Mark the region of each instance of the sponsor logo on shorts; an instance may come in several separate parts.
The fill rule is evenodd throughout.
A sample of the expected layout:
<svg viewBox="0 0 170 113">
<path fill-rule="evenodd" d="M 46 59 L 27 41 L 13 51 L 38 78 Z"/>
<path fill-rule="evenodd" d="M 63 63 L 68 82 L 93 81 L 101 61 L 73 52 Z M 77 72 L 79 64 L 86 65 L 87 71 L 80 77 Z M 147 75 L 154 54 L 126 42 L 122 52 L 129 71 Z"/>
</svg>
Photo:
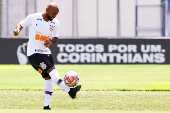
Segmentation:
<svg viewBox="0 0 170 113">
<path fill-rule="evenodd" d="M 44 71 L 47 67 L 47 66 L 43 61 L 41 64 L 40 62 L 40 66 Z"/>
</svg>

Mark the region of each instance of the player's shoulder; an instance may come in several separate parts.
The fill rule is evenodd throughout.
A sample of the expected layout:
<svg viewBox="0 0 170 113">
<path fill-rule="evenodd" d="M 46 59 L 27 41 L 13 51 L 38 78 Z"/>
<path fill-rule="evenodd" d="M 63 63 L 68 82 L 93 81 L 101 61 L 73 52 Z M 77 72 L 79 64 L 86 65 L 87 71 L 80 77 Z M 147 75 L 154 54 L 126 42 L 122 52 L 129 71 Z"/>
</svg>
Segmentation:
<svg viewBox="0 0 170 113">
<path fill-rule="evenodd" d="M 36 17 L 41 17 L 42 15 L 42 13 L 33 13 L 31 14 L 27 15 L 31 17 L 33 18 Z"/>
<path fill-rule="evenodd" d="M 56 18 L 54 18 L 52 22 L 53 22 L 57 25 L 60 25 L 60 21 Z"/>
</svg>

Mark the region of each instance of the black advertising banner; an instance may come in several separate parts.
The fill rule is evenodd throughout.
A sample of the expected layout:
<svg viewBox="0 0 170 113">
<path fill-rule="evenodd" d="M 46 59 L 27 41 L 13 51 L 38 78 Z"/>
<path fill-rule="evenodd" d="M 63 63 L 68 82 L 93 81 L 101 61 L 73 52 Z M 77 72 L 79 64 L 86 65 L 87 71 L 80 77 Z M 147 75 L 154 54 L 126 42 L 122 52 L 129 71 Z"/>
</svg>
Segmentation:
<svg viewBox="0 0 170 113">
<path fill-rule="evenodd" d="M 54 51 L 54 57 L 57 63 L 65 64 L 69 63 L 74 64 L 126 64 L 169 64 L 170 62 L 170 53 L 169 55 L 170 49 L 170 40 L 154 39 L 69 39 L 65 40 L 60 40 L 58 44 L 55 48 Z"/>
<path fill-rule="evenodd" d="M 57 43 L 53 46 L 52 50 L 53 56 L 55 63 L 60 64 L 170 64 L 170 39 L 99 39 L 95 38 L 97 39 L 59 39 Z M 26 52 L 27 40 L 23 39 L 15 40 L 17 39 L 0 39 L 0 53 L 1 51 L 0 60 L 0 64 L 27 64 L 28 60 L 26 56 Z"/>
<path fill-rule="evenodd" d="M 22 48 L 21 47 L 24 43 L 27 44 L 26 42 L 28 41 L 24 39 L 6 39 L 0 38 L 0 64 L 20 64 L 19 60 L 22 58 L 19 58 L 19 56 L 23 58 L 22 59 L 26 58 L 24 59 L 26 59 L 25 63 L 23 62 L 23 64 L 24 64 L 28 62 L 28 60 L 26 56 L 25 55 L 26 53 L 26 46 Z M 21 60 L 23 61 L 24 61 L 25 60 Z M 25 51 L 23 51 L 24 49 Z"/>
</svg>

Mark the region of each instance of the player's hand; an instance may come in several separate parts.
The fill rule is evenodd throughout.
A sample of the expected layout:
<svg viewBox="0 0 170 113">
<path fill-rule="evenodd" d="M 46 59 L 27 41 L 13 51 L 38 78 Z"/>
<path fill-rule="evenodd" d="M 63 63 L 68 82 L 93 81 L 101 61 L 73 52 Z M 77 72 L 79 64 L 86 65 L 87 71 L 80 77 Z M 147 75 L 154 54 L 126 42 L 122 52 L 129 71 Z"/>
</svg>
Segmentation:
<svg viewBox="0 0 170 113">
<path fill-rule="evenodd" d="M 20 32 L 18 29 L 14 29 L 13 34 L 14 36 L 18 36 Z"/>
<path fill-rule="evenodd" d="M 20 24 L 17 24 L 16 28 L 14 29 L 13 34 L 14 36 L 18 36 L 20 32 L 23 28 Z"/>
<path fill-rule="evenodd" d="M 53 44 L 52 40 L 48 39 L 50 40 L 46 40 L 44 44 L 46 47 L 50 48 Z"/>
</svg>

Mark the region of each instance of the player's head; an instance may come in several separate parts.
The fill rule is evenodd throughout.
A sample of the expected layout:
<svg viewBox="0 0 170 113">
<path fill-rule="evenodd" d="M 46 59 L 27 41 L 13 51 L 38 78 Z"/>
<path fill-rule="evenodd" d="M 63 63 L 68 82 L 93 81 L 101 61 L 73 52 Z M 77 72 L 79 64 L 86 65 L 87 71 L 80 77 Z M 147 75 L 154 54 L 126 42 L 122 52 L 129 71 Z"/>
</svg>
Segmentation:
<svg viewBox="0 0 170 113">
<path fill-rule="evenodd" d="M 52 2 L 48 4 L 46 8 L 46 14 L 47 18 L 51 21 L 52 20 L 56 17 L 59 12 L 59 9 L 56 3 Z"/>
</svg>

